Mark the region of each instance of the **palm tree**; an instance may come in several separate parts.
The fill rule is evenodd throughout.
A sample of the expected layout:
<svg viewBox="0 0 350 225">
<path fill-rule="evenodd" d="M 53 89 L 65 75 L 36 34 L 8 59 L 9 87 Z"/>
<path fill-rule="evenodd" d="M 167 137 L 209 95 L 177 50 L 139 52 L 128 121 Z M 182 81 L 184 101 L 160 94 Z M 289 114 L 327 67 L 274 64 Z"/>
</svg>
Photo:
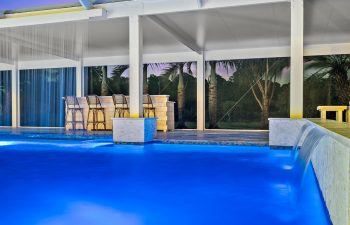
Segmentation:
<svg viewBox="0 0 350 225">
<path fill-rule="evenodd" d="M 350 55 L 329 55 L 325 56 L 321 56 L 313 57 L 307 64 L 306 69 L 316 69 L 316 72 L 311 76 L 316 76 L 321 79 L 329 76 L 330 82 L 334 81 L 335 91 L 337 96 L 339 100 L 339 104 L 346 105 L 349 103 L 350 97 L 350 83 L 348 74 L 350 70 Z"/>
<path fill-rule="evenodd" d="M 102 69 L 102 75 L 101 90 L 101 96 L 105 96 L 109 95 L 107 80 L 108 79 L 107 76 L 107 66 L 103 66 Z"/>
<path fill-rule="evenodd" d="M 144 94 L 148 94 L 149 90 L 148 83 L 147 73 L 148 75 L 148 68 L 150 68 L 154 70 L 156 69 L 160 69 L 161 67 L 161 63 L 151 63 L 149 64 L 144 64 L 143 67 L 143 92 Z"/>
<path fill-rule="evenodd" d="M 118 94 L 122 93 L 121 81 L 121 77 L 124 72 L 128 69 L 129 69 L 129 65 L 117 65 L 119 66 L 115 66 L 112 72 L 112 76 L 113 86 L 113 92 Z"/>
<path fill-rule="evenodd" d="M 237 61 L 237 72 L 241 75 L 245 76 L 251 80 L 250 89 L 253 95 L 261 110 L 261 128 L 265 130 L 268 126 L 268 120 L 270 109 L 271 102 L 274 95 L 276 84 L 276 80 L 279 75 L 281 75 L 282 71 L 285 67 L 289 66 L 289 60 L 285 58 L 276 58 L 274 59 L 259 59 L 241 60 Z"/>
<path fill-rule="evenodd" d="M 186 62 L 184 63 L 173 63 L 166 69 L 164 74 L 163 75 L 169 76 L 169 80 L 173 82 L 177 77 L 178 79 L 177 94 L 178 116 L 178 127 L 181 128 L 185 128 L 184 114 L 185 102 L 185 95 L 184 74 L 184 69 L 187 68 L 187 70 L 188 74 L 192 75 L 193 74 L 191 68 L 192 62 Z"/>
<path fill-rule="evenodd" d="M 89 88 L 88 89 L 89 91 L 90 92 L 88 93 L 93 92 L 94 85 L 93 78 L 93 67 L 89 67 L 88 69 L 89 79 L 89 83 L 88 81 L 89 85 Z"/>
<path fill-rule="evenodd" d="M 209 65 L 210 69 L 210 74 L 208 79 L 209 91 L 208 97 L 209 109 L 208 107 L 209 113 L 209 128 L 217 128 L 217 75 L 216 71 L 217 67 L 224 67 L 228 72 L 230 68 L 234 68 L 235 66 L 234 62 L 233 60 L 229 60 L 227 61 L 209 61 L 207 64 L 207 68 Z"/>
<path fill-rule="evenodd" d="M 102 74 L 102 67 L 100 66 L 92 66 L 94 67 L 89 67 L 88 73 L 89 75 L 89 79 L 88 83 L 89 83 L 88 93 L 91 94 L 96 94 L 100 95 L 101 93 Z"/>
</svg>

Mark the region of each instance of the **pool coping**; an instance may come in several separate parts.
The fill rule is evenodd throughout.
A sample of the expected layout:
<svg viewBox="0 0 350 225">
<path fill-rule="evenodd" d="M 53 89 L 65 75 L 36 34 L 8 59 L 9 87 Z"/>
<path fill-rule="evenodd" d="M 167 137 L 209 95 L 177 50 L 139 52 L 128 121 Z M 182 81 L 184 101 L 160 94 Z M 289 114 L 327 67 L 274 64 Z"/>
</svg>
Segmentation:
<svg viewBox="0 0 350 225">
<path fill-rule="evenodd" d="M 268 146 L 268 131 L 238 130 L 208 130 L 204 131 L 190 130 L 174 130 L 176 131 L 166 133 L 162 132 L 158 132 L 154 142 L 168 144 L 191 144 L 214 145 L 230 145 L 253 146 Z M 14 129 L 8 128 L 0 128 L 0 139 L 7 140 L 34 139 L 38 140 L 42 139 L 55 140 L 75 140 L 79 141 L 90 140 L 107 140 L 113 142 L 112 137 L 112 131 L 98 131 L 94 132 L 76 131 L 72 131 L 66 132 L 62 129 L 53 129 L 43 128 L 45 129 L 19 128 Z"/>
</svg>

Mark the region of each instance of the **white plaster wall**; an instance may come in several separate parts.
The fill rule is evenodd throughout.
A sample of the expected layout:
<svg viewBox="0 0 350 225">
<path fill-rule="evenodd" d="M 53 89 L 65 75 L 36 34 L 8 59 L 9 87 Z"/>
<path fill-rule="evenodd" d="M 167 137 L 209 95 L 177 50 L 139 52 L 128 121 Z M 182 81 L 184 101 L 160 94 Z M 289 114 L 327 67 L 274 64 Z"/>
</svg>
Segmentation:
<svg viewBox="0 0 350 225">
<path fill-rule="evenodd" d="M 311 123 L 320 129 L 326 131 L 328 135 L 322 138 L 313 153 L 311 160 L 324 199 L 330 215 L 333 225 L 345 225 L 350 224 L 350 139 L 335 133 L 317 125 L 306 119 L 270 119 L 270 131 L 269 140 L 270 146 L 279 146 L 288 147 L 293 146 L 302 126 L 306 123 Z"/>
<path fill-rule="evenodd" d="M 329 135 L 323 138 L 315 149 L 311 160 L 325 201 L 332 221 L 334 225 L 339 225 L 350 224 L 350 171 L 350 140 L 330 131 L 327 131 Z M 325 129 L 320 127 L 319 129 Z"/>
</svg>

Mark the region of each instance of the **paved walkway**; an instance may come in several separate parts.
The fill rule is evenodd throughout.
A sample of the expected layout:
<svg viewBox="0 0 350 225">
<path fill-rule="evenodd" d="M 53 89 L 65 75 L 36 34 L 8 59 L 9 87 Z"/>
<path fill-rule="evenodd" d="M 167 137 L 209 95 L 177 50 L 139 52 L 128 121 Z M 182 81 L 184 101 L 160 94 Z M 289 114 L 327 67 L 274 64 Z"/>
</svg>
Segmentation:
<svg viewBox="0 0 350 225">
<path fill-rule="evenodd" d="M 224 130 L 209 130 L 205 131 L 187 130 L 176 130 L 176 131 L 164 133 L 158 133 L 156 139 L 165 143 L 173 143 L 196 144 L 214 144 L 237 145 L 261 145 L 263 146 L 268 145 L 268 131 L 246 131 Z"/>
<path fill-rule="evenodd" d="M 187 130 L 177 130 L 165 133 L 163 132 L 158 132 L 155 141 L 166 143 L 187 144 L 213 144 L 236 145 L 255 145 L 264 146 L 268 145 L 268 131 L 249 131 L 227 130 L 209 130 L 205 131 Z M 112 139 L 112 131 L 94 131 L 90 132 L 84 131 L 66 131 L 63 129 L 31 128 L 19 128 L 15 129 L 11 128 L 0 128 L 0 138 L 7 139 L 75 139 L 80 140 L 103 139 Z"/>
</svg>

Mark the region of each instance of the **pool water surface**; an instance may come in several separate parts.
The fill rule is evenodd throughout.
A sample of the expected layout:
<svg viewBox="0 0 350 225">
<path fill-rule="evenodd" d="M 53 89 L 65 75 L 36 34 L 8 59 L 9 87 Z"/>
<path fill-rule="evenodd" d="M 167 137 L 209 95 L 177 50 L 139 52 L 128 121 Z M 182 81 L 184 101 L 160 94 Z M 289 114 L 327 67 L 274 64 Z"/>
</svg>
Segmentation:
<svg viewBox="0 0 350 225">
<path fill-rule="evenodd" d="M 326 225 L 331 224 L 321 196 L 311 164 L 308 169 L 301 190 L 292 177 L 290 150 L 272 150 L 267 147 L 241 146 L 159 144 L 135 145 L 114 145 L 102 140 L 89 140 L 85 141 L 69 140 L 17 140 L 15 141 L 0 141 L 0 224 L 9 225 L 219 225 L 237 224 L 244 225 L 266 224 L 271 225 Z"/>
</svg>

